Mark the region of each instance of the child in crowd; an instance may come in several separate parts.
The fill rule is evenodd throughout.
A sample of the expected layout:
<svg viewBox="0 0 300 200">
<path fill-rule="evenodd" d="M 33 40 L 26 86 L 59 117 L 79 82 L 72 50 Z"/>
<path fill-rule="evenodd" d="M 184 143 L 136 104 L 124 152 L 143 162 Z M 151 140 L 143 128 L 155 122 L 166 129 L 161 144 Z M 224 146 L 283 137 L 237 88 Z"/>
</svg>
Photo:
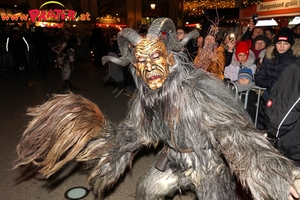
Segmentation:
<svg viewBox="0 0 300 200">
<path fill-rule="evenodd" d="M 254 86 L 255 86 L 255 83 L 253 79 L 253 74 L 251 69 L 247 68 L 243 68 L 239 70 L 238 76 L 238 80 L 236 82 L 237 87 L 239 92 L 247 91 L 249 89 Z"/>
<path fill-rule="evenodd" d="M 225 66 L 224 75 L 225 80 L 236 81 L 238 78 L 239 70 L 244 68 L 248 68 L 252 70 L 252 74 L 255 74 L 256 69 L 256 65 L 254 63 L 255 59 L 255 55 L 254 54 L 250 49 L 252 42 L 249 40 L 245 41 L 240 41 L 236 43 L 236 47 L 235 49 L 234 56 L 232 56 L 232 60 L 230 64 L 226 68 Z"/>
<path fill-rule="evenodd" d="M 238 79 L 235 83 L 237 87 L 238 93 L 245 92 L 250 89 L 255 85 L 253 74 L 251 69 L 247 68 L 242 68 L 241 70 L 240 68 L 238 75 Z M 248 94 L 247 104 L 247 108 L 246 109 L 248 113 L 251 117 L 254 122 L 256 111 L 256 109 L 257 95 L 255 91 L 250 90 Z M 244 103 L 245 103 L 245 95 L 242 95 L 241 101 Z"/>
</svg>

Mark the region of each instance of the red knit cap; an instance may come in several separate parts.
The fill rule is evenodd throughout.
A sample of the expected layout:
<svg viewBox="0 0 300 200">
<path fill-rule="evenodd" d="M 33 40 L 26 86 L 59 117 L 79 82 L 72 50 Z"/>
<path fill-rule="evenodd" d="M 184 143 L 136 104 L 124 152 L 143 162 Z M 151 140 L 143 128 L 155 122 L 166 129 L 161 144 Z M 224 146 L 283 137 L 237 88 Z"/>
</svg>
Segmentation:
<svg viewBox="0 0 300 200">
<path fill-rule="evenodd" d="M 245 41 L 238 41 L 236 45 L 235 55 L 237 60 L 238 60 L 238 54 L 241 53 L 245 53 L 247 55 L 247 59 L 248 59 L 250 48 L 252 44 L 251 40 L 247 40 Z"/>
</svg>

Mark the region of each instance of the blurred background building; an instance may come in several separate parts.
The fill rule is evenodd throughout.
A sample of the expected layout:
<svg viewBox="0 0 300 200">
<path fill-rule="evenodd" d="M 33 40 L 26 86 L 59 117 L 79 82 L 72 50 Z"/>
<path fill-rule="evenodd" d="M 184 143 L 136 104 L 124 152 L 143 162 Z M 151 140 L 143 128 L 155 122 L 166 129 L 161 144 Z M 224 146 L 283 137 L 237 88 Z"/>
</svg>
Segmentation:
<svg viewBox="0 0 300 200">
<path fill-rule="evenodd" d="M 84 14 L 88 13 L 90 16 L 90 20 L 82 21 L 61 21 L 64 25 L 73 26 L 81 24 L 91 24 L 99 26 L 107 26 L 120 28 L 129 27 L 138 29 L 142 26 L 148 26 L 152 21 L 158 17 L 168 17 L 172 19 L 176 26 L 182 26 L 195 27 L 201 29 L 206 20 L 209 19 L 214 22 L 219 21 L 216 19 L 222 19 L 218 22 L 220 27 L 226 29 L 228 27 L 240 30 L 248 23 L 253 13 L 257 13 L 260 20 L 275 20 L 277 24 L 265 24 L 265 26 L 273 26 L 276 28 L 289 25 L 295 17 L 300 17 L 300 2 L 296 0 L 62 0 L 56 1 L 34 0 L 0 0 L 0 14 L 1 16 L 0 25 L 7 25 L 17 23 L 26 23 L 20 20 L 6 20 L 4 16 L 11 15 L 19 15 L 26 14 L 31 9 L 42 9 L 46 10 L 53 9 L 58 9 L 64 5 L 64 9 L 71 9 L 75 11 L 79 14 Z M 33 24 L 27 22 L 28 27 Z"/>
</svg>

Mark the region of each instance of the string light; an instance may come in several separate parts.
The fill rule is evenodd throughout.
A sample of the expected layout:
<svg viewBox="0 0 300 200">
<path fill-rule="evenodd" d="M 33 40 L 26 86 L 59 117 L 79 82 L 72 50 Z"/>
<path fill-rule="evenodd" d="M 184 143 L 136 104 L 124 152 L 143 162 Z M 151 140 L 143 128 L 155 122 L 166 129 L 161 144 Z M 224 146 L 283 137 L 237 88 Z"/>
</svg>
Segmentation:
<svg viewBox="0 0 300 200">
<path fill-rule="evenodd" d="M 187 15 L 191 16 L 192 15 L 196 16 L 200 16 L 204 14 L 206 9 L 218 9 L 231 8 L 235 8 L 236 6 L 236 0 L 184 0 L 183 5 L 183 12 Z M 243 0 L 241 3 L 241 7 L 242 9 L 254 5 L 258 5 L 262 3 L 264 1 L 262 0 Z"/>
<path fill-rule="evenodd" d="M 242 9 L 248 7 L 252 6 L 253 5 L 258 5 L 262 3 L 262 0 L 244 0 L 241 5 L 241 7 Z"/>
<path fill-rule="evenodd" d="M 236 2 L 235 0 L 184 0 L 183 8 L 183 12 L 187 15 L 191 16 L 192 15 L 196 16 L 199 15 L 199 16 L 204 14 L 205 13 L 205 9 L 218 9 L 231 8 L 235 8 Z"/>
</svg>

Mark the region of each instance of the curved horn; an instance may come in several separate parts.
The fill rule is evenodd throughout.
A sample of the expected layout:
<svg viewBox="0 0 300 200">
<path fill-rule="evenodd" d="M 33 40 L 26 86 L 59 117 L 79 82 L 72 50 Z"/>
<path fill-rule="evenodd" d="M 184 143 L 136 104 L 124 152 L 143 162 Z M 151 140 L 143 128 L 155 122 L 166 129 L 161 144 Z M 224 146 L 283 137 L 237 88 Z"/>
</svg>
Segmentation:
<svg viewBox="0 0 300 200">
<path fill-rule="evenodd" d="M 110 61 L 122 66 L 126 66 L 131 62 L 130 57 L 131 59 L 131 54 L 129 48 L 130 43 L 134 45 L 136 45 L 142 38 L 136 31 L 130 28 L 126 28 L 118 33 L 117 39 L 119 47 L 122 57 L 118 58 L 110 56 L 106 56 L 102 57 L 102 63 L 104 64 L 109 61 Z"/>
<path fill-rule="evenodd" d="M 168 44 L 168 47 L 170 50 L 179 52 L 186 44 L 191 38 L 195 38 L 199 36 L 199 32 L 196 30 L 191 31 L 188 35 L 185 36 L 183 40 L 179 41 L 177 41 L 176 30 L 175 26 L 172 20 L 168 18 L 158 18 L 153 22 L 149 28 L 147 36 L 147 38 L 153 38 L 158 37 L 160 33 L 165 31 L 166 32 L 169 34 L 170 38 L 170 40 Z"/>
<path fill-rule="evenodd" d="M 181 41 L 176 42 L 172 42 L 167 46 L 171 49 L 170 50 L 179 52 L 188 42 L 190 39 L 195 38 L 199 36 L 199 31 L 195 30 L 192 31 L 185 36 Z"/>
<path fill-rule="evenodd" d="M 161 32 L 167 32 L 171 37 L 172 38 L 176 38 L 176 29 L 174 24 L 172 20 L 168 18 L 157 18 L 151 25 L 149 28 L 147 36 L 153 37 L 157 37 L 159 36 Z"/>
</svg>

